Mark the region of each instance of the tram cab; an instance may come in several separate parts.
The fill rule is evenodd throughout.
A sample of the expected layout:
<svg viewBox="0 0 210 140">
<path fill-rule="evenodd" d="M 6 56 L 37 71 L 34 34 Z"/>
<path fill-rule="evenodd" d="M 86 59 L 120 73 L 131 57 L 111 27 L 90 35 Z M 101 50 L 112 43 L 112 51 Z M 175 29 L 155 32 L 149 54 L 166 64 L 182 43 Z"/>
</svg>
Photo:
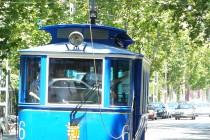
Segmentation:
<svg viewBox="0 0 210 140">
<path fill-rule="evenodd" d="M 146 106 L 148 93 L 149 73 L 149 63 L 142 54 L 138 54 L 130 51 L 126 48 L 134 41 L 127 35 L 126 31 L 116 28 L 106 26 L 83 24 L 62 24 L 42 27 L 41 29 L 51 34 L 52 39 L 50 43 L 46 45 L 20 50 L 20 79 L 18 111 L 19 120 L 18 135 L 18 140 L 112 140 L 116 139 L 123 140 L 144 139 L 144 135 L 146 124 Z"/>
</svg>

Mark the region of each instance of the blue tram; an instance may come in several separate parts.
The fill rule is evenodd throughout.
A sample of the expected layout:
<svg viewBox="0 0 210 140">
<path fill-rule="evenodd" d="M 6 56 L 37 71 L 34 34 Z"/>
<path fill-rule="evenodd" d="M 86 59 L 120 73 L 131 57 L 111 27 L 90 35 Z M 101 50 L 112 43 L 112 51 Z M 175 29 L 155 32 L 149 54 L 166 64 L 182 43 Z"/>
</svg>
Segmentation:
<svg viewBox="0 0 210 140">
<path fill-rule="evenodd" d="M 86 24 L 61 24 L 41 27 L 41 29 L 51 34 L 52 38 L 50 44 L 32 48 L 20 50 L 20 76 L 18 114 L 19 118 L 18 123 L 18 139 L 21 140 L 118 140 L 123 140 L 144 139 L 147 118 L 146 115 L 146 107 L 148 94 L 149 72 L 149 63 L 144 56 L 127 50 L 128 45 L 132 44 L 133 40 L 127 35 L 126 31 L 116 28 L 105 26 Z"/>
</svg>

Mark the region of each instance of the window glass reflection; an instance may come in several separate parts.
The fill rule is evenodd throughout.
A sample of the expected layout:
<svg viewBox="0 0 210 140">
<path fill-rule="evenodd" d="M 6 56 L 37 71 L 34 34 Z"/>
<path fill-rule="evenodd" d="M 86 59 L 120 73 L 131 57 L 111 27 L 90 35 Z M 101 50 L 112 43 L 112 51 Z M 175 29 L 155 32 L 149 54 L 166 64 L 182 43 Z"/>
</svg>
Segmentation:
<svg viewBox="0 0 210 140">
<path fill-rule="evenodd" d="M 21 91 L 22 89 L 21 96 L 22 102 L 31 103 L 38 103 L 40 99 L 40 66 L 41 58 L 39 57 L 34 57 L 30 56 L 32 57 L 23 57 L 21 61 L 21 78 L 23 82 L 22 81 Z"/>
<path fill-rule="evenodd" d="M 101 84 L 102 64 L 102 60 L 95 60 L 96 68 L 94 68 L 94 60 L 88 59 L 81 59 L 59 58 L 51 58 L 49 64 L 49 73 L 48 94 L 48 102 L 51 103 L 57 103 L 61 104 L 64 103 L 75 104 L 79 103 L 86 104 L 99 104 L 101 99 L 100 100 L 101 94 Z"/>
<path fill-rule="evenodd" d="M 128 96 L 130 93 L 130 61 L 128 60 L 112 60 L 111 63 L 111 98 L 111 103 L 112 105 L 123 106 L 127 106 L 128 104 Z"/>
</svg>

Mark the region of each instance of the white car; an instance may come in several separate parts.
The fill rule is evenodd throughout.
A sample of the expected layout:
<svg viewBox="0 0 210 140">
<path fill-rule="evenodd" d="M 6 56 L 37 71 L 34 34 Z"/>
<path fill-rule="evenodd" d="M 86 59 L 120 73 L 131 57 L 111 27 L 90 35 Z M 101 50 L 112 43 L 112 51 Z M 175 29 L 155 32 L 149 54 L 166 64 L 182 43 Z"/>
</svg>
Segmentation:
<svg viewBox="0 0 210 140">
<path fill-rule="evenodd" d="M 196 115 L 206 115 L 210 116 L 210 103 L 206 102 L 200 102 L 198 103 L 193 103 L 193 105 L 194 105 L 196 109 L 195 108 Z"/>
<path fill-rule="evenodd" d="M 176 120 L 179 120 L 181 118 L 191 118 L 193 121 L 196 117 L 195 111 L 195 107 L 191 104 L 187 103 L 182 103 L 180 104 L 179 104 L 175 110 L 175 115 L 174 115 Z"/>
<path fill-rule="evenodd" d="M 100 93 L 101 92 L 98 88 L 92 87 L 83 81 L 75 79 L 65 78 L 54 78 L 49 82 L 48 89 L 48 99 L 49 103 L 70 103 L 75 104 L 73 103 L 93 104 L 97 104 L 99 101 L 97 91 L 98 89 Z"/>
<path fill-rule="evenodd" d="M 174 117 L 175 113 L 175 109 L 177 108 L 178 104 L 179 103 L 174 102 L 172 103 L 167 103 L 166 105 L 166 109 L 169 117 Z"/>
</svg>

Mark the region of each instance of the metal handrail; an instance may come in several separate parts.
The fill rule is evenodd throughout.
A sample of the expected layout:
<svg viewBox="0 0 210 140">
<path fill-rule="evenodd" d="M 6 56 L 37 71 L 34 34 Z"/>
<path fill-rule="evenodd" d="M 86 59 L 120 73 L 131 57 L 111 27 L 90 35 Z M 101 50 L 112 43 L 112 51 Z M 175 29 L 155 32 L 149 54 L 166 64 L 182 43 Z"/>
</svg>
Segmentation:
<svg viewBox="0 0 210 140">
<path fill-rule="evenodd" d="M 142 114 L 140 121 L 137 132 L 136 132 L 134 140 L 140 140 L 143 132 L 144 130 L 145 127 L 146 129 L 147 121 L 147 116 L 145 113 L 143 116 Z"/>
</svg>

